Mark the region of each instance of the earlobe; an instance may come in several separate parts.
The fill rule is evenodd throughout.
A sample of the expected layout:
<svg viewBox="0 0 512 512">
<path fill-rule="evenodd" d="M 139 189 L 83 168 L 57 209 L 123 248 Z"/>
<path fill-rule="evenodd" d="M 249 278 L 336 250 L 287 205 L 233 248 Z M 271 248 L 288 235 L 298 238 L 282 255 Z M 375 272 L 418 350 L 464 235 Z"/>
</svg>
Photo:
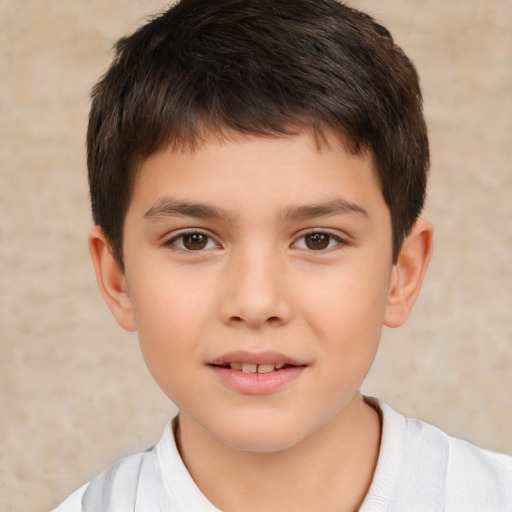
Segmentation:
<svg viewBox="0 0 512 512">
<path fill-rule="evenodd" d="M 424 276 L 432 254 L 433 244 L 433 226 L 427 219 L 419 219 L 414 226 L 409 236 L 405 239 L 397 261 L 393 268 L 390 287 L 384 320 L 384 325 L 391 327 L 400 327 L 407 319 L 419 293 Z"/>
<path fill-rule="evenodd" d="M 89 249 L 95 270 L 97 282 L 104 299 L 119 325 L 129 331 L 135 331 L 136 327 L 131 297 L 127 285 L 125 274 L 114 257 L 111 250 L 110 245 L 103 232 L 99 226 L 94 226 L 89 235 Z"/>
</svg>

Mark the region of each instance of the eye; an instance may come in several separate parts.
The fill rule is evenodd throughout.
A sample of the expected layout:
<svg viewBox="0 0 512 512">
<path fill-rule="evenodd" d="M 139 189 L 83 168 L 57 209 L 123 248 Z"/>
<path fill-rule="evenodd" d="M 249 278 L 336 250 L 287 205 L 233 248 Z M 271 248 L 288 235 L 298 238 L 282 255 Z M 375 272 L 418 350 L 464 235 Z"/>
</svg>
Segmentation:
<svg viewBox="0 0 512 512">
<path fill-rule="evenodd" d="M 339 245 L 343 243 L 341 239 L 329 233 L 321 232 L 313 232 L 305 235 L 298 240 L 294 245 L 296 248 L 317 251 L 322 251 L 330 249 Z"/>
<path fill-rule="evenodd" d="M 191 232 L 180 234 L 170 239 L 165 245 L 171 245 L 186 251 L 199 251 L 207 249 L 211 249 L 217 247 L 218 245 L 211 237 L 201 232 Z"/>
</svg>

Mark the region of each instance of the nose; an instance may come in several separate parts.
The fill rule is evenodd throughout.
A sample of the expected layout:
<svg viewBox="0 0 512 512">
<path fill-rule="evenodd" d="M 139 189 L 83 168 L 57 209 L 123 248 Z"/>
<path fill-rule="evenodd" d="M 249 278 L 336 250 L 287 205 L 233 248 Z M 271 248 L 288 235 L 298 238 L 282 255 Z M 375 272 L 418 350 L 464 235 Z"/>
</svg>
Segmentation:
<svg viewBox="0 0 512 512">
<path fill-rule="evenodd" d="M 266 253 L 262 251 L 248 251 L 243 254 L 233 254 L 226 266 L 220 282 L 221 295 L 219 309 L 221 320 L 225 323 L 233 325 L 244 325 L 253 329 L 257 329 L 266 326 L 281 326 L 287 324 L 292 317 L 293 311 L 285 263 L 277 256 L 270 251 Z"/>
</svg>

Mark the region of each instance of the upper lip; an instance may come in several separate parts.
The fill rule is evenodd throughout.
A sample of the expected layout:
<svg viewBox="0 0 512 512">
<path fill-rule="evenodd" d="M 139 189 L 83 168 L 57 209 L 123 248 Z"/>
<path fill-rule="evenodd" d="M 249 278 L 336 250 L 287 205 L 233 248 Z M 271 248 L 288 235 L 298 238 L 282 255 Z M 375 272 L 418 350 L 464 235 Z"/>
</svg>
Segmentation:
<svg viewBox="0 0 512 512">
<path fill-rule="evenodd" d="M 239 350 L 224 354 L 208 362 L 208 364 L 221 366 L 226 364 L 238 362 L 238 363 L 261 364 L 279 364 L 295 366 L 305 366 L 306 364 L 281 353 L 275 351 L 253 352 Z"/>
</svg>

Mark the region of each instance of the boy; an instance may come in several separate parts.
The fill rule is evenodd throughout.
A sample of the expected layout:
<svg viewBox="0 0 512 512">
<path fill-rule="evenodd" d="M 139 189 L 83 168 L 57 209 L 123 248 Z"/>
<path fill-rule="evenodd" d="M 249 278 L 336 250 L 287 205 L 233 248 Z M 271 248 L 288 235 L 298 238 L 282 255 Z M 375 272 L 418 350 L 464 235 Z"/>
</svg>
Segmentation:
<svg viewBox="0 0 512 512">
<path fill-rule="evenodd" d="M 126 329 L 138 332 L 143 355 L 152 375 L 180 411 L 155 448 L 121 460 L 70 496 L 57 511 L 263 511 L 270 510 L 373 511 L 501 511 L 512 509 L 512 457 L 480 450 L 420 421 L 407 419 L 377 400 L 361 397 L 359 388 L 375 357 L 382 325 L 399 327 L 407 318 L 421 286 L 432 249 L 432 226 L 420 216 L 424 201 L 429 155 L 418 80 L 413 65 L 394 43 L 388 31 L 366 15 L 331 0 L 183 0 L 117 45 L 117 58 L 94 90 L 88 133 L 88 164 L 94 226 L 88 239 L 100 289 L 117 322 Z"/>
</svg>

